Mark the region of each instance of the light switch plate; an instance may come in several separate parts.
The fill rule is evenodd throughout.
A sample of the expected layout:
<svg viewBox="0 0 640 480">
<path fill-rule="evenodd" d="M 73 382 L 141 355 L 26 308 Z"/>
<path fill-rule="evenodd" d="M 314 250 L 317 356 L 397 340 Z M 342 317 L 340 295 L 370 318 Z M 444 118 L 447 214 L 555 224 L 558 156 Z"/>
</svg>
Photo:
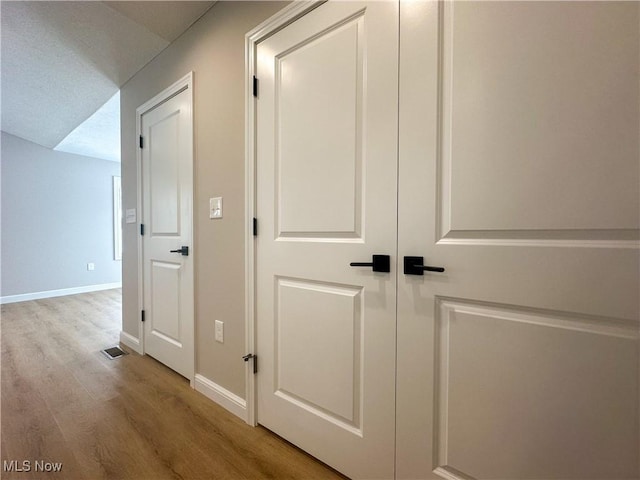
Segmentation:
<svg viewBox="0 0 640 480">
<path fill-rule="evenodd" d="M 224 325 L 223 321 L 215 320 L 215 340 L 221 343 L 223 343 L 224 339 Z"/>
<path fill-rule="evenodd" d="M 136 209 L 126 209 L 125 216 L 125 223 L 129 224 L 132 223 L 136 223 Z"/>
<path fill-rule="evenodd" d="M 222 197 L 216 197 L 214 198 L 210 198 L 209 201 L 210 215 L 210 219 L 215 219 L 222 218 L 223 214 L 222 213 Z"/>
</svg>

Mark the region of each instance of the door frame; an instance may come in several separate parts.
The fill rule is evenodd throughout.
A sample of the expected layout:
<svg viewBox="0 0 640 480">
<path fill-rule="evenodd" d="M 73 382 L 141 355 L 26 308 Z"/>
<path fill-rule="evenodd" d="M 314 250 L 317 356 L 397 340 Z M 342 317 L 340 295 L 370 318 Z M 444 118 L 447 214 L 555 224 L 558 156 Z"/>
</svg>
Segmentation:
<svg viewBox="0 0 640 480">
<path fill-rule="evenodd" d="M 256 72 L 256 52 L 258 44 L 277 32 L 327 1 L 328 0 L 302 0 L 293 2 L 254 28 L 245 35 L 245 349 L 246 353 L 255 353 L 256 343 L 256 320 L 255 303 L 256 289 L 255 276 L 257 265 L 255 260 L 256 238 L 254 231 L 253 220 L 256 216 L 256 190 L 257 186 L 256 169 L 256 151 L 255 136 L 257 132 L 256 125 L 256 106 L 253 91 L 253 79 Z M 256 407 L 257 401 L 257 384 L 252 366 L 247 363 L 245 370 L 246 414 L 245 422 L 255 427 L 257 423 Z M 259 232 L 259 222 L 257 226 Z"/>
<path fill-rule="evenodd" d="M 194 141 L 193 136 L 195 131 L 193 127 L 194 123 L 193 105 L 194 101 L 193 80 L 194 72 L 190 71 L 183 77 L 141 105 L 136 110 L 136 158 L 137 180 L 137 229 L 144 223 L 143 210 L 142 150 L 137 143 L 142 134 L 142 116 L 185 90 L 189 91 L 190 113 L 190 120 L 192 126 L 191 145 L 190 150 L 191 154 L 192 166 L 195 167 Z M 137 233 L 137 244 L 138 264 L 137 268 L 138 278 L 138 311 L 142 312 L 144 308 L 144 259 L 143 236 Z M 192 338 L 188 339 L 193 353 L 193 357 L 190 362 L 190 370 L 189 379 L 191 387 L 195 386 L 195 309 L 193 320 L 194 325 Z M 145 355 L 145 344 L 144 325 L 140 317 L 138 323 L 138 333 L 139 345 L 136 351 L 141 355 Z M 195 270 L 197 266 L 194 254 L 197 250 L 192 245 L 191 252 L 193 259 L 192 274 L 195 280 Z M 191 232 L 192 243 L 195 243 L 194 230 L 194 216 L 192 207 Z M 195 182 L 192 181 L 192 205 L 194 205 L 195 191 Z M 195 308 L 195 293 L 194 290 L 191 300 Z M 192 281 L 194 288 L 196 283 Z"/>
</svg>

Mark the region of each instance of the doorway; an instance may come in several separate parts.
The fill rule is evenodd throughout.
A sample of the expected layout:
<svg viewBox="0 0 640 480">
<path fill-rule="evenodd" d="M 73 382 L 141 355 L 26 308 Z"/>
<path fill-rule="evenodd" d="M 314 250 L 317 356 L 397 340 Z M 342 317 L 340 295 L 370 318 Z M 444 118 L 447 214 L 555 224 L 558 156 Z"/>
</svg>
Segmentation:
<svg viewBox="0 0 640 480">
<path fill-rule="evenodd" d="M 193 269 L 194 261 L 193 232 L 193 76 L 191 73 L 137 109 L 140 144 L 139 153 L 141 180 L 141 218 L 140 244 L 142 263 L 142 325 L 143 351 L 194 382 L 194 304 Z"/>
</svg>

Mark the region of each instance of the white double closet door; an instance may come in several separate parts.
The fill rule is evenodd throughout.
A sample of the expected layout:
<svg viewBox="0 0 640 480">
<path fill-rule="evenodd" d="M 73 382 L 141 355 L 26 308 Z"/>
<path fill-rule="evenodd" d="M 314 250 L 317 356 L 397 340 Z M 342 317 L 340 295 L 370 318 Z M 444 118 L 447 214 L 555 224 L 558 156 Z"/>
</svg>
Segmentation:
<svg viewBox="0 0 640 480">
<path fill-rule="evenodd" d="M 637 3 L 467 2 L 331 2 L 322 4 L 257 45 L 257 66 L 260 90 L 256 103 L 257 193 L 256 300 L 258 371 L 258 422 L 353 478 L 539 479 L 634 478 L 639 474 L 638 224 L 639 220 L 639 23 Z M 444 272 L 405 273 L 405 256 L 418 265 L 444 267 Z M 349 265 L 372 262 L 374 267 Z"/>
</svg>

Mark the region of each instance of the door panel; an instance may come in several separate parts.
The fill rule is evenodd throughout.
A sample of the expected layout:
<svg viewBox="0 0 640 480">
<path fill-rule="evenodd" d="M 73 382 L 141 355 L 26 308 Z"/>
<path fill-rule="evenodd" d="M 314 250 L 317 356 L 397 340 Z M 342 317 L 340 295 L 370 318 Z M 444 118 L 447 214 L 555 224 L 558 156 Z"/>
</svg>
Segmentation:
<svg viewBox="0 0 640 480">
<path fill-rule="evenodd" d="M 160 336 L 164 340 L 181 346 L 180 337 L 181 339 L 179 322 L 180 316 L 180 282 L 181 284 L 180 272 L 182 268 L 180 264 L 154 261 L 151 262 L 151 283 L 150 287 L 151 303 L 151 309 L 154 315 L 149 318 L 150 331 L 151 335 Z"/>
<path fill-rule="evenodd" d="M 276 394 L 322 417 L 338 425 L 343 424 L 357 428 L 361 427 L 360 410 L 360 388 L 362 380 L 361 359 L 362 288 L 340 285 L 285 279 L 278 279 L 275 322 L 276 362 Z M 332 344 L 331 355 L 325 349 Z"/>
<path fill-rule="evenodd" d="M 143 221 L 146 225 L 143 241 L 144 297 L 145 319 L 145 352 L 189 379 L 194 375 L 194 349 L 192 213 L 193 155 L 192 139 L 191 92 L 189 87 L 143 114 L 141 128 L 145 144 L 142 151 L 143 199 Z M 183 246 L 189 246 L 189 256 L 169 252 Z"/>
<path fill-rule="evenodd" d="M 538 479 L 638 478 L 639 278 L 638 96 L 638 3 L 512 2 L 406 2 L 401 5 L 401 37 L 398 254 L 425 256 L 425 264 L 445 267 L 445 272 L 398 277 L 397 478 L 481 478 Z"/>
<path fill-rule="evenodd" d="M 443 238 L 456 238 L 456 231 L 478 231 L 474 238 L 491 238 L 494 230 L 514 232 L 544 231 L 541 240 L 554 239 L 568 230 L 581 230 L 579 239 L 592 240 L 591 230 L 637 229 L 639 220 L 637 205 L 627 200 L 637 193 L 638 167 L 638 46 L 629 35 L 638 30 L 638 19 L 633 6 L 608 2 L 604 3 L 528 2 L 517 6 L 502 3 L 459 2 L 445 7 L 442 26 L 443 144 L 443 183 L 451 183 L 451 190 L 441 197 L 443 211 L 449 211 L 450 226 L 445 223 L 442 233 Z M 610 231 L 606 238 L 615 239 L 619 234 Z"/>
<path fill-rule="evenodd" d="M 370 262 L 373 254 L 394 254 L 396 248 L 395 229 L 397 157 L 397 3 L 333 2 L 321 5 L 257 45 L 257 69 L 260 85 L 256 108 L 257 130 L 257 215 L 260 226 L 256 247 L 256 293 L 257 341 L 260 370 L 258 376 L 258 422 L 353 478 L 393 478 L 394 460 L 395 310 L 395 272 L 377 273 L 368 268 L 350 267 L 351 262 Z"/>
<path fill-rule="evenodd" d="M 165 118 L 158 119 L 157 123 L 150 124 L 148 129 L 149 159 L 149 180 L 150 194 L 149 205 L 151 217 L 150 222 L 151 235 L 156 236 L 165 235 L 180 236 L 180 189 L 179 160 L 180 156 L 178 139 L 180 110 L 171 113 Z"/>
<path fill-rule="evenodd" d="M 522 478 L 536 471 L 538 478 L 576 478 L 576 465 L 593 478 L 624 478 L 635 468 L 638 427 L 637 418 L 621 415 L 637 410 L 637 370 L 631 368 L 637 361 L 637 332 L 631 326 L 608 321 L 569 316 L 553 315 L 505 306 L 492 306 L 455 300 L 438 300 L 436 307 L 436 427 L 434 435 L 438 465 L 451 465 L 458 471 L 472 473 L 474 478 Z"/>
<path fill-rule="evenodd" d="M 361 201 L 362 197 L 362 151 L 363 41 L 364 15 L 358 15 L 314 38 L 306 40 L 276 57 L 275 85 L 277 100 L 275 117 L 279 155 L 277 164 L 278 228 L 280 236 L 342 236 L 359 239 L 362 231 Z M 353 107 L 347 110 L 346 105 Z"/>
</svg>

